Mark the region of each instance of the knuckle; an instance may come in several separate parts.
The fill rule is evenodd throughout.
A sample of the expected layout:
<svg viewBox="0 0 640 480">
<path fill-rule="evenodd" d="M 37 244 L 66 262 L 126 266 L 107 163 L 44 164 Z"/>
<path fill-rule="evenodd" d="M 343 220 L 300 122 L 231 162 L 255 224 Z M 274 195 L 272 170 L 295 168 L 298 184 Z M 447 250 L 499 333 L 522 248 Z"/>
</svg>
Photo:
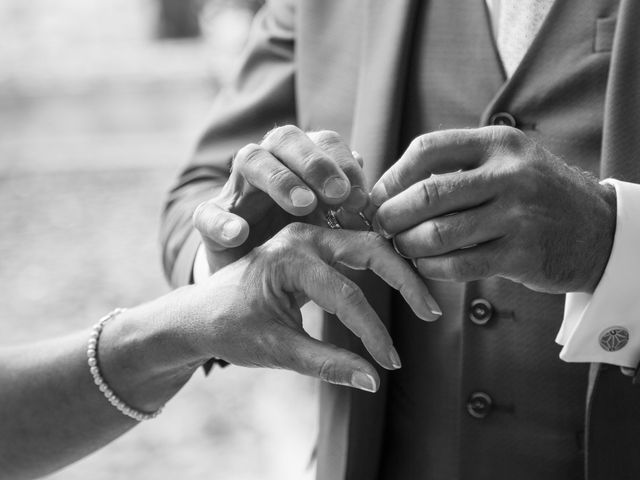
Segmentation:
<svg viewBox="0 0 640 480">
<path fill-rule="evenodd" d="M 441 130 L 424 134 L 417 137 L 412 141 L 411 146 L 422 156 L 427 155 L 441 148 L 453 139 L 457 140 L 460 135 L 456 131 L 450 130 Z"/>
<path fill-rule="evenodd" d="M 330 358 L 326 358 L 321 364 L 317 373 L 319 378 L 325 381 L 332 383 L 336 383 L 340 381 L 339 374 L 339 369 L 334 359 Z"/>
<path fill-rule="evenodd" d="M 366 247 L 370 254 L 365 261 L 365 267 L 370 270 L 374 257 L 386 251 L 390 251 L 390 246 L 388 241 L 380 234 L 374 231 L 362 232 L 362 244 L 368 246 Z"/>
<path fill-rule="evenodd" d="M 427 233 L 428 241 L 432 246 L 438 248 L 442 248 L 447 245 L 448 229 L 444 225 L 437 221 L 430 221 L 428 225 Z"/>
<path fill-rule="evenodd" d="M 285 144 L 289 143 L 300 135 L 301 131 L 299 128 L 294 125 L 288 124 L 289 125 L 280 126 L 273 129 L 266 134 L 264 139 L 262 143 L 269 148 L 271 148 L 277 145 Z"/>
<path fill-rule="evenodd" d="M 414 138 L 410 144 L 410 148 L 417 151 L 418 153 L 423 154 L 432 148 L 434 143 L 434 134 L 425 134 Z"/>
<path fill-rule="evenodd" d="M 293 222 L 288 224 L 279 231 L 275 238 L 287 239 L 289 241 L 297 240 L 309 243 L 315 243 L 316 238 L 320 227 L 300 222 Z"/>
<path fill-rule="evenodd" d="M 365 302 L 363 293 L 357 285 L 351 281 L 347 279 L 342 284 L 340 288 L 340 294 L 345 301 L 350 304 L 356 306 L 361 305 Z"/>
<path fill-rule="evenodd" d="M 267 184 L 271 186 L 285 186 L 289 184 L 292 180 L 292 176 L 289 170 L 285 168 L 279 168 L 270 171 L 267 175 Z"/>
<path fill-rule="evenodd" d="M 378 233 L 374 231 L 368 231 L 364 232 L 363 231 L 364 241 L 370 248 L 378 249 L 383 248 L 388 248 L 388 244 L 384 237 Z"/>
<path fill-rule="evenodd" d="M 269 264 L 272 271 L 277 272 L 281 272 L 282 264 L 281 259 L 287 258 L 289 263 L 293 260 L 291 255 L 289 253 L 293 251 L 295 254 L 295 249 L 291 249 L 291 241 L 289 237 L 281 234 L 281 232 L 262 245 L 256 248 L 254 251 L 258 253 L 261 260 Z"/>
<path fill-rule="evenodd" d="M 441 196 L 439 181 L 437 175 L 432 175 L 420 183 L 420 193 L 425 206 L 429 206 L 438 203 L 440 200 L 440 194 Z"/>
<path fill-rule="evenodd" d="M 341 136 L 337 132 L 330 130 L 320 130 L 322 131 L 313 132 L 313 138 L 318 146 L 329 147 L 340 145 L 343 143 Z"/>
<path fill-rule="evenodd" d="M 277 236 L 283 236 L 290 237 L 299 235 L 303 231 L 305 224 L 298 222 L 294 222 L 286 225 L 278 232 Z"/>
<path fill-rule="evenodd" d="M 198 225 L 202 217 L 203 211 L 207 208 L 209 201 L 204 201 L 199 204 L 196 207 L 193 212 L 192 217 L 192 223 L 195 227 L 196 226 Z"/>
<path fill-rule="evenodd" d="M 246 145 L 239 150 L 234 158 L 233 163 L 233 169 L 242 169 L 246 167 L 246 165 L 255 162 L 261 156 L 264 151 L 262 147 L 254 143 L 251 143 Z"/>
<path fill-rule="evenodd" d="M 394 192 L 394 187 L 398 190 L 402 190 L 404 187 L 400 173 L 400 168 L 396 167 L 396 168 L 391 167 L 387 174 L 387 178 L 385 182 L 385 187 L 388 192 Z"/>
<path fill-rule="evenodd" d="M 329 159 L 322 151 L 314 150 L 303 153 L 301 160 L 305 168 L 311 170 L 329 163 Z"/>
<path fill-rule="evenodd" d="M 528 141 L 528 137 L 520 130 L 514 127 L 508 126 L 494 126 L 489 128 L 490 139 L 498 145 L 502 149 L 512 152 L 516 152 L 521 151 L 524 146 Z"/>
</svg>

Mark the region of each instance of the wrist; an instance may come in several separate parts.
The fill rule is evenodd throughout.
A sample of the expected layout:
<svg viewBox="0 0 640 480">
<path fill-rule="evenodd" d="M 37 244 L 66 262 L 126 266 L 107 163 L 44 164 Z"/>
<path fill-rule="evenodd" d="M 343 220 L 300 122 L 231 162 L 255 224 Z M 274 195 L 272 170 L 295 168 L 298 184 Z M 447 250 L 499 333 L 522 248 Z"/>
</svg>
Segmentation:
<svg viewBox="0 0 640 480">
<path fill-rule="evenodd" d="M 611 185 L 607 184 L 598 184 L 598 194 L 600 199 L 602 216 L 602 220 L 599 224 L 598 230 L 595 233 L 595 243 L 596 249 L 595 264 L 591 270 L 585 290 L 588 294 L 594 292 L 607 266 L 613 245 L 616 227 L 617 203 L 615 188 Z"/>
<path fill-rule="evenodd" d="M 152 412 L 160 408 L 181 389 L 202 362 L 196 360 L 183 333 L 177 332 L 176 326 L 180 323 L 180 319 L 173 313 L 169 302 L 155 301 L 124 312 L 116 319 L 106 324 L 101 335 L 98 354 L 102 376 L 114 392 L 129 405 L 144 412 Z"/>
</svg>

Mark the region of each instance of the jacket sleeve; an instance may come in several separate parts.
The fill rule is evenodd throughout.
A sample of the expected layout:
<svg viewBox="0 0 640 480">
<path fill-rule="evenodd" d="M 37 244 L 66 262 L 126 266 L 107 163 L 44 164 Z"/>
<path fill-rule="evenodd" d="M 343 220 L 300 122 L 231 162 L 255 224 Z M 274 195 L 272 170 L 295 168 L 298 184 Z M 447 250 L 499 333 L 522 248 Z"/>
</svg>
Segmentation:
<svg viewBox="0 0 640 480">
<path fill-rule="evenodd" d="M 198 204 L 214 196 L 227 180 L 233 155 L 243 146 L 252 142 L 259 142 L 265 133 L 277 125 L 296 123 L 294 34 L 295 21 L 294 0 L 271 0 L 257 13 L 237 69 L 228 84 L 223 87 L 216 97 L 207 125 L 198 142 L 194 153 L 171 190 L 166 201 L 162 217 L 160 236 L 165 274 L 173 286 L 180 286 L 191 282 L 193 261 L 200 242 L 199 233 L 193 229 L 191 218 L 194 210 Z"/>
</svg>

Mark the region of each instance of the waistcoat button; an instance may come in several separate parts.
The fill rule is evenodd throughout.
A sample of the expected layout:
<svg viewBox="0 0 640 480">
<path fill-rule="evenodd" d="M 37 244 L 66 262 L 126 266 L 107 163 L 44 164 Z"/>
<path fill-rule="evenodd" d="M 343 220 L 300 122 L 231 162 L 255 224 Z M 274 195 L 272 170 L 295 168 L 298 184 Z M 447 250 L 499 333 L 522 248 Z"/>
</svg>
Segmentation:
<svg viewBox="0 0 640 480">
<path fill-rule="evenodd" d="M 505 112 L 500 112 L 492 115 L 489 120 L 490 125 L 516 127 L 517 123 L 515 117 L 509 113 Z"/>
<path fill-rule="evenodd" d="M 487 417 L 490 413 L 492 409 L 493 403 L 491 397 L 487 394 L 483 392 L 473 392 L 469 397 L 467 404 L 467 410 L 470 416 L 479 419 L 483 419 Z"/>
<path fill-rule="evenodd" d="M 469 308 L 469 318 L 474 324 L 479 325 L 486 325 L 491 319 L 493 315 L 494 310 L 492 304 L 488 301 L 484 299 L 475 299 L 471 301 Z"/>
</svg>

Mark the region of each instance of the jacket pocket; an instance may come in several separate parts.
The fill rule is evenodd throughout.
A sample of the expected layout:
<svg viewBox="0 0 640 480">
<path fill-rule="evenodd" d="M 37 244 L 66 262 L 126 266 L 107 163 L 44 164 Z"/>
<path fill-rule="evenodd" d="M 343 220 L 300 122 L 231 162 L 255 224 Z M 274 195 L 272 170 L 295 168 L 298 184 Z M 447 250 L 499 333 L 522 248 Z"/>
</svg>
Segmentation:
<svg viewBox="0 0 640 480">
<path fill-rule="evenodd" d="M 594 43 L 594 53 L 608 52 L 612 49 L 616 25 L 616 17 L 598 18 L 596 21 L 596 29 Z"/>
</svg>

